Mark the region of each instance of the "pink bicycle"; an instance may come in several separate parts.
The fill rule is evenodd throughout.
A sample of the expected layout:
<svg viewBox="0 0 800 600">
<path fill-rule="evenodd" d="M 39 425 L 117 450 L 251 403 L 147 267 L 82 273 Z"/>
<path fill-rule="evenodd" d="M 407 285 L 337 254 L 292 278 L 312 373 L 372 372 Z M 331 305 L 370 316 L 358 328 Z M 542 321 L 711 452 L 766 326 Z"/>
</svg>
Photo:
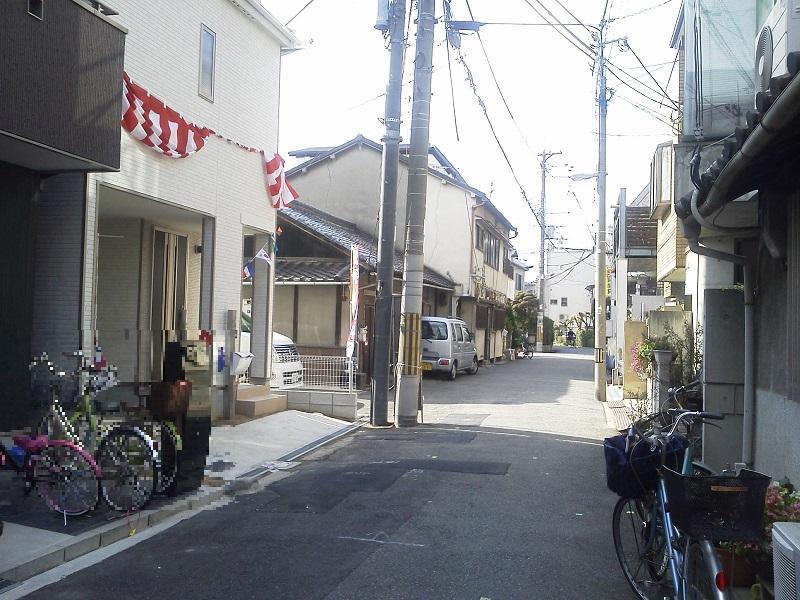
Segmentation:
<svg viewBox="0 0 800 600">
<path fill-rule="evenodd" d="M 0 464 L 14 469 L 24 480 L 26 496 L 35 489 L 50 509 L 64 515 L 65 523 L 67 516 L 81 515 L 95 508 L 99 499 L 99 480 L 101 472 L 91 455 L 73 443 L 62 440 L 51 440 L 46 436 L 21 436 L 13 436 L 13 446 L 7 447 L 0 442 Z"/>
</svg>

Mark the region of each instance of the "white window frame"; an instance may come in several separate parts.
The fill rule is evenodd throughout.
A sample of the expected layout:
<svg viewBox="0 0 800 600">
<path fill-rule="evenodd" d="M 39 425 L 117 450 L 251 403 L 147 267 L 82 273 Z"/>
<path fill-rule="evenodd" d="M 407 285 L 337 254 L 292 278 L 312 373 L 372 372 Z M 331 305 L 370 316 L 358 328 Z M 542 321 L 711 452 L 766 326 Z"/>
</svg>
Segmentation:
<svg viewBox="0 0 800 600">
<path fill-rule="evenodd" d="M 198 95 L 212 103 L 214 102 L 214 97 L 216 77 L 215 78 L 216 60 L 216 33 L 206 25 L 202 23 L 201 28 L 198 79 Z M 211 66 L 211 71 L 210 94 L 206 94 L 203 88 L 203 69 L 204 41 L 206 33 L 210 34 L 213 40 L 213 46 Z"/>
</svg>

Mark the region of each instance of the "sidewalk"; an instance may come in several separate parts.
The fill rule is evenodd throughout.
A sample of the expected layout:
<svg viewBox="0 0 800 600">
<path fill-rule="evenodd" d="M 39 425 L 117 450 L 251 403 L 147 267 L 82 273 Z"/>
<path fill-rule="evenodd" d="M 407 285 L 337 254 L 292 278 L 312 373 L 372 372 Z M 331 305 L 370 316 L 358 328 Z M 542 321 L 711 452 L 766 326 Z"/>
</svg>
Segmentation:
<svg viewBox="0 0 800 600">
<path fill-rule="evenodd" d="M 145 510 L 128 516 L 108 509 L 102 504 L 90 514 L 68 520 L 65 526 L 63 517 L 49 510 L 35 493 L 25 497 L 20 483 L 11 471 L 0 471 L 0 518 L 4 523 L 4 530 L 0 538 L 0 591 L 12 583 L 21 581 L 92 551 L 133 535 L 184 511 L 197 509 L 222 498 L 224 494 L 246 489 L 271 472 L 291 468 L 294 460 L 306 453 L 361 426 L 361 422 L 352 423 L 320 415 L 289 410 L 234 426 L 221 426 L 212 428 L 205 483 L 198 491 L 173 498 L 155 495 Z"/>
</svg>

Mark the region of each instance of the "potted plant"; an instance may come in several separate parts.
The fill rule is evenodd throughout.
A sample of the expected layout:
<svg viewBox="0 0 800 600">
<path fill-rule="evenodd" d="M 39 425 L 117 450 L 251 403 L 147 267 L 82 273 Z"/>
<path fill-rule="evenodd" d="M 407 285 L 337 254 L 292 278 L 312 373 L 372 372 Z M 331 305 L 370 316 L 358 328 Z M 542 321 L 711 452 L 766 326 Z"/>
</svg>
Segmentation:
<svg viewBox="0 0 800 600">
<path fill-rule="evenodd" d="M 767 592 L 772 589 L 773 571 L 772 542 L 772 527 L 774 522 L 800 522 L 800 494 L 788 480 L 771 483 L 766 492 L 762 535 L 758 540 L 751 542 L 726 542 L 720 544 L 721 556 L 728 554 L 744 559 L 763 585 L 758 585 L 763 598 L 770 597 Z M 737 563 L 733 563 L 735 569 Z"/>
</svg>

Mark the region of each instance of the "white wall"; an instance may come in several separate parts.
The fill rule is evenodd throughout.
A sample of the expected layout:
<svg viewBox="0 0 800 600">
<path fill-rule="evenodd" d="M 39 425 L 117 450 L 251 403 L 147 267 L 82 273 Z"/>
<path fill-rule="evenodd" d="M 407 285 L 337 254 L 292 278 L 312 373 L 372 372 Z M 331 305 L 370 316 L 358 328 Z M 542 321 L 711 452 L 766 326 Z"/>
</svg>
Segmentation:
<svg viewBox="0 0 800 600">
<path fill-rule="evenodd" d="M 298 300 L 298 339 L 294 340 L 296 344 L 316 346 L 333 346 L 336 342 L 335 324 L 336 320 L 336 294 L 338 286 L 330 285 L 318 286 L 300 285 Z"/>
<path fill-rule="evenodd" d="M 280 42 L 259 24 L 261 17 L 251 19 L 232 3 L 225 0 L 199 0 L 181 3 L 179 7 L 166 7 L 160 0 L 117 0 L 113 6 L 121 13 L 114 18 L 129 31 L 126 42 L 125 68 L 133 79 L 187 118 L 246 144 L 275 151 L 277 145 L 280 54 Z M 215 241 L 213 314 L 214 330 L 225 330 L 227 309 L 240 309 L 242 242 L 244 225 L 259 231 L 274 231 L 275 215 L 265 189 L 260 157 L 212 137 L 199 153 L 184 159 L 165 158 L 122 132 L 120 173 L 90 174 L 88 184 L 83 327 L 91 330 L 93 323 L 94 282 L 97 253 L 96 228 L 98 185 L 104 183 L 215 218 Z M 199 44 L 202 23 L 217 33 L 214 103 L 198 96 Z"/>
<path fill-rule="evenodd" d="M 101 258 L 98 262 L 97 299 L 98 306 L 97 327 L 105 356 L 110 363 L 118 366 L 120 380 L 133 382 L 137 360 L 137 337 L 139 328 L 139 272 L 142 224 L 140 220 L 129 219 L 125 220 L 105 220 L 100 223 L 103 237 L 99 239 Z"/>
<path fill-rule="evenodd" d="M 685 293 L 692 296 L 692 312 L 695 316 L 695 325 L 699 325 L 704 328 L 704 289 L 721 289 L 730 288 L 734 283 L 734 264 L 702 256 L 689 252 L 686 258 L 686 270 Z M 705 238 L 701 241 L 705 246 L 728 253 L 733 253 L 734 247 L 733 238 Z"/>
<path fill-rule="evenodd" d="M 293 333 L 294 297 L 294 290 L 295 286 L 285 285 L 277 285 L 274 287 L 273 324 L 274 331 L 292 339 Z"/>
<path fill-rule="evenodd" d="M 300 195 L 303 202 L 337 217 L 347 220 L 363 231 L 377 235 L 381 192 L 381 152 L 371 147 L 358 145 L 292 176 L 291 182 Z M 472 248 L 471 206 L 475 203 L 470 193 L 430 174 L 428 180 L 425 225 L 424 264 L 440 273 L 449 276 L 467 292 L 470 285 L 470 255 Z M 396 223 L 396 249 L 403 250 L 405 235 L 404 227 L 407 191 L 408 167 L 401 163 L 398 180 Z M 505 285 L 500 291 L 505 292 Z"/>
<path fill-rule="evenodd" d="M 545 311 L 547 316 L 557 322 L 563 313 L 567 318 L 581 312 L 592 312 L 590 293 L 584 288 L 595 283 L 595 259 L 593 254 L 578 264 L 576 264 L 586 253 L 567 251 L 550 251 L 547 255 L 547 270 L 548 276 L 545 286 Z M 561 305 L 561 298 L 567 298 L 567 307 Z M 557 300 L 557 305 L 550 305 L 551 298 Z"/>
</svg>

